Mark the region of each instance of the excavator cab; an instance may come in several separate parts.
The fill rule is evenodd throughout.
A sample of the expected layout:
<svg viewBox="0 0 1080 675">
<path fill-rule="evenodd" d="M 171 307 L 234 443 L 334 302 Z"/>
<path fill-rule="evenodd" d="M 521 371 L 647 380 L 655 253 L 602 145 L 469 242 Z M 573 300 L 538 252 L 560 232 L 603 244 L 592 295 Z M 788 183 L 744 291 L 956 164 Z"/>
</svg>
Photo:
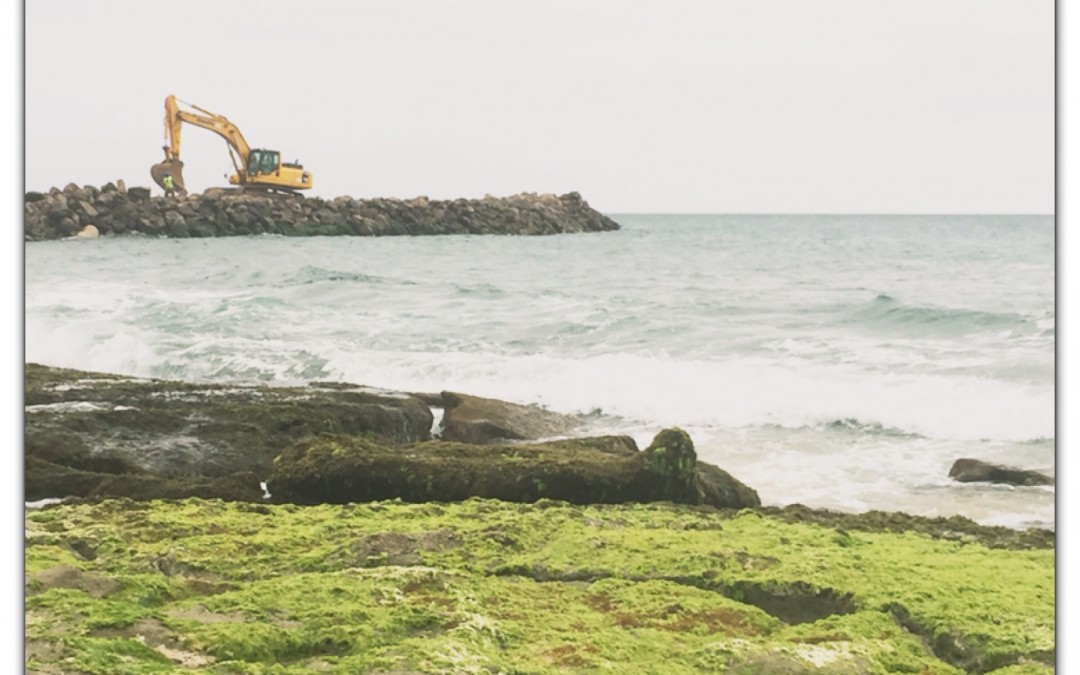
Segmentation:
<svg viewBox="0 0 1080 675">
<path fill-rule="evenodd" d="M 251 149 L 246 160 L 245 180 L 241 181 L 237 175 L 229 176 L 230 183 L 254 188 L 289 192 L 308 189 L 312 187 L 311 173 L 307 171 L 298 163 L 282 163 L 280 151 L 264 149 Z"/>
<path fill-rule="evenodd" d="M 277 151 L 255 149 L 250 152 L 247 163 L 247 173 L 249 177 L 264 175 L 272 175 L 277 173 L 280 167 L 280 155 Z"/>
</svg>

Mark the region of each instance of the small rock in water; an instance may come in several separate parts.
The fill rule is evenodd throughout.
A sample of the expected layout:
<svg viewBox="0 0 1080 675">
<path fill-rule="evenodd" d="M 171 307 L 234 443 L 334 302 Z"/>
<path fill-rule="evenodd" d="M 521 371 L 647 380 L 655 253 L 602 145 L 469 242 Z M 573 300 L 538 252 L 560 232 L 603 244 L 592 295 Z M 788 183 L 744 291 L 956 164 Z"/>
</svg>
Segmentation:
<svg viewBox="0 0 1080 675">
<path fill-rule="evenodd" d="M 1038 472 L 993 464 L 974 459 L 957 459 L 950 470 L 949 476 L 959 482 L 984 482 L 1023 486 L 1054 485 L 1054 479 Z"/>
</svg>

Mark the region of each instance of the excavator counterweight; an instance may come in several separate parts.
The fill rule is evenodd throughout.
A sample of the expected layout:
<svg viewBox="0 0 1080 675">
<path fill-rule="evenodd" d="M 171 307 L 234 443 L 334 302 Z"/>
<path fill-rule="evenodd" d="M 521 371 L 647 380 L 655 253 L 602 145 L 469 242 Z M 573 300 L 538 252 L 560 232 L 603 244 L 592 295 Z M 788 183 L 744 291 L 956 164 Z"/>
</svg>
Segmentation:
<svg viewBox="0 0 1080 675">
<path fill-rule="evenodd" d="M 248 188 L 266 191 L 293 192 L 310 189 L 313 185 L 313 175 L 298 163 L 282 163 L 280 151 L 251 148 L 237 127 L 225 117 L 192 105 L 196 113 L 180 109 L 175 96 L 170 95 L 165 98 L 165 160 L 152 166 L 150 170 L 153 180 L 161 187 L 169 191 L 165 181 L 165 176 L 171 176 L 173 189 L 181 194 L 187 193 L 182 173 L 184 164 L 180 159 L 180 144 L 182 124 L 187 123 L 210 130 L 225 139 L 236 173 L 228 177 L 229 183 L 243 189 Z"/>
</svg>

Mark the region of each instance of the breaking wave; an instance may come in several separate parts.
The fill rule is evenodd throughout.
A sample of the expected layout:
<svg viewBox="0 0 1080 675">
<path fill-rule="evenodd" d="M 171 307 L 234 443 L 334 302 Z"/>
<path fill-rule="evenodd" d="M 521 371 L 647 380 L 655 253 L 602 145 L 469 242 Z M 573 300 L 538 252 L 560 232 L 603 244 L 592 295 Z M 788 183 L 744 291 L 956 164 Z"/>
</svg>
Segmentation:
<svg viewBox="0 0 1080 675">
<path fill-rule="evenodd" d="M 954 335 L 990 329 L 1024 331 L 1039 329 L 1038 322 L 1021 314 L 1012 312 L 998 313 L 967 309 L 912 305 L 906 304 L 886 294 L 880 294 L 872 300 L 856 308 L 845 317 L 848 323 L 929 333 Z"/>
<path fill-rule="evenodd" d="M 283 281 L 282 286 L 308 285 L 327 282 L 334 283 L 388 284 L 413 283 L 403 280 L 388 279 L 384 277 L 348 271 L 336 270 L 313 266 L 304 266 Z"/>
</svg>

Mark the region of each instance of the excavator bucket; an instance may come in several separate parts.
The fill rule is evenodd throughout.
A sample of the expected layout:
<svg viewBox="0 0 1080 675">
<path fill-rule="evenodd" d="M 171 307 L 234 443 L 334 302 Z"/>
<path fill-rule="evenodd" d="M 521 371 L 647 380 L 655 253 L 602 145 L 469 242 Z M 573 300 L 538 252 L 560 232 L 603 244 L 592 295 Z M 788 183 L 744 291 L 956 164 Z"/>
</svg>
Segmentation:
<svg viewBox="0 0 1080 675">
<path fill-rule="evenodd" d="M 160 163 L 155 164 L 151 167 L 150 172 L 154 182 L 165 190 L 164 179 L 167 172 L 172 177 L 175 191 L 181 195 L 187 194 L 182 174 L 183 162 L 178 159 L 168 159 Z"/>
</svg>

